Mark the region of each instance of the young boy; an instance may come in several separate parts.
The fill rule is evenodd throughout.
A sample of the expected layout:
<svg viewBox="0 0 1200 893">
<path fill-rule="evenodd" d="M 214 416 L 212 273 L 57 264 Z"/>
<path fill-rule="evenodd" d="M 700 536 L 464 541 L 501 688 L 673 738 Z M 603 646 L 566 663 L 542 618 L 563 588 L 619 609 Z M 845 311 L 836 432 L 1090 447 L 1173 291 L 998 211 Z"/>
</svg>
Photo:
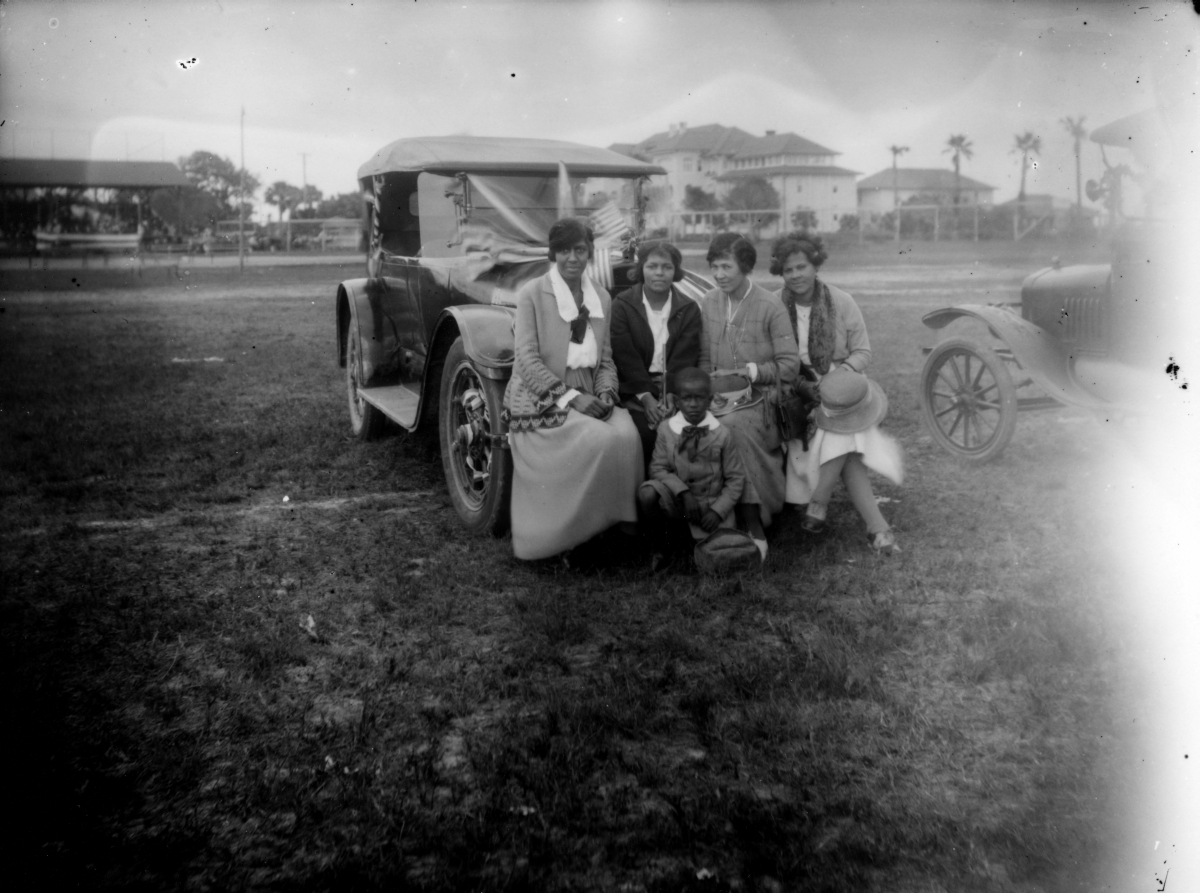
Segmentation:
<svg viewBox="0 0 1200 893">
<path fill-rule="evenodd" d="M 680 411 L 659 424 L 650 470 L 651 479 L 642 484 L 637 493 L 639 506 L 646 518 L 662 517 L 688 520 L 694 539 L 700 540 L 721 526 L 734 527 L 733 509 L 745 487 L 745 470 L 731 433 L 708 411 L 713 391 L 710 376 L 698 368 L 690 367 L 679 371 L 675 377 L 676 404 Z"/>
</svg>

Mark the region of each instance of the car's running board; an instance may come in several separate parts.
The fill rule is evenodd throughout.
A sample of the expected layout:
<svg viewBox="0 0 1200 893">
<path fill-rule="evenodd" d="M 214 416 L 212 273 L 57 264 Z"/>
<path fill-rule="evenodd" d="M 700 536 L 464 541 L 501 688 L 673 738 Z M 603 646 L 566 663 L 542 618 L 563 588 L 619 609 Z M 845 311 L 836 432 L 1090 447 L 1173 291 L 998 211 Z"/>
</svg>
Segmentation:
<svg viewBox="0 0 1200 893">
<path fill-rule="evenodd" d="M 390 419 L 405 428 L 410 429 L 415 426 L 420 403 L 420 394 L 403 385 L 369 388 L 363 388 L 358 391 L 360 396 Z"/>
</svg>

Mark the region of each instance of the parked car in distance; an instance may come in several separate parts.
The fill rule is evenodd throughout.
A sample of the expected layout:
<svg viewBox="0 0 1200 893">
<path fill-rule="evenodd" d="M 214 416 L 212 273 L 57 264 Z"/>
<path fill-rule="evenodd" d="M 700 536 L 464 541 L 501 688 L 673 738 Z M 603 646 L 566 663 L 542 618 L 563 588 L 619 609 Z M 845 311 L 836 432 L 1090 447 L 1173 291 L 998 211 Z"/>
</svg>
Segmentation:
<svg viewBox="0 0 1200 893">
<path fill-rule="evenodd" d="M 992 340 L 954 336 L 943 341 L 930 350 L 921 377 L 921 402 L 925 421 L 936 443 L 967 462 L 983 463 L 998 458 L 1014 433 L 1018 412 L 1067 405 L 1094 411 L 1107 418 L 1179 411 L 1187 386 L 1172 371 L 1174 351 L 1186 344 L 1185 308 L 1177 297 L 1195 290 L 1195 246 L 1188 243 L 1181 222 L 1196 219 L 1193 205 L 1181 197 L 1173 172 L 1185 167 L 1194 145 L 1196 118 L 1193 109 L 1150 109 L 1093 130 L 1089 138 L 1100 145 L 1158 154 L 1138 157 L 1146 172 L 1133 181 L 1144 185 L 1144 213 L 1138 216 L 1121 214 L 1122 181 L 1133 173 L 1128 165 L 1108 165 L 1102 184 L 1088 183 L 1089 198 L 1105 201 L 1118 223 L 1111 231 L 1111 263 L 1087 265 L 1052 265 L 1025 278 L 1018 304 L 953 306 L 926 313 L 922 322 L 937 330 L 965 317 L 983 323 Z"/>
<path fill-rule="evenodd" d="M 564 142 L 521 138 L 442 137 L 402 139 L 385 146 L 359 168 L 358 179 L 367 207 L 368 242 L 365 277 L 341 282 L 335 296 L 337 359 L 344 368 L 351 428 L 360 439 L 378 437 L 389 420 L 409 432 L 436 430 L 446 482 L 456 511 L 469 529 L 499 534 L 507 530 L 512 467 L 501 403 L 514 358 L 515 299 L 518 288 L 550 267 L 546 237 L 551 224 L 564 212 L 590 217 L 597 234 L 596 257 L 588 273 L 612 291 L 628 287 L 636 240 L 643 227 L 643 182 L 663 169 L 607 150 Z M 678 287 L 697 300 L 711 285 L 689 272 Z"/>
</svg>

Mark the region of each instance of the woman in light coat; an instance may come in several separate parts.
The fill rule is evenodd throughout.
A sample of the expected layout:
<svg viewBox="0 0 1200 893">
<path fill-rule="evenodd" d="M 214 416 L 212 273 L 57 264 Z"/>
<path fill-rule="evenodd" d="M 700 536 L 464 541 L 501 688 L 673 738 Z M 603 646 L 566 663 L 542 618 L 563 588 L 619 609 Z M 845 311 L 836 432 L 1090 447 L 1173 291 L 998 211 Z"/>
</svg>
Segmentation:
<svg viewBox="0 0 1200 893">
<path fill-rule="evenodd" d="M 594 251 L 594 236 L 589 224 L 577 217 L 558 220 L 549 231 L 549 254 L 553 263 L 547 274 L 526 284 L 517 295 L 514 372 L 506 390 L 505 403 L 514 468 L 511 515 L 514 554 L 521 559 L 545 558 L 567 551 L 619 522 L 637 522 L 635 494 L 643 476 L 638 433 L 626 410 L 618 406 L 618 380 L 610 345 L 611 298 L 584 274 Z"/>
</svg>

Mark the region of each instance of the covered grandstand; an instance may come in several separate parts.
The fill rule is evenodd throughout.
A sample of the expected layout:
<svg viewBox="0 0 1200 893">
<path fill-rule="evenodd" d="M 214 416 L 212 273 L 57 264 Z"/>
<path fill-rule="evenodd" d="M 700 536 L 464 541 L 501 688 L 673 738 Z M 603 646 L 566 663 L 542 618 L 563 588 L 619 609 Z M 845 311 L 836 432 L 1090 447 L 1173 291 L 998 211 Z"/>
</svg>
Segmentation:
<svg viewBox="0 0 1200 893">
<path fill-rule="evenodd" d="M 36 247 L 58 250 L 119 250 L 136 246 L 146 234 L 151 196 L 158 190 L 186 188 L 191 184 L 177 166 L 168 162 L 16 158 L 0 160 L 0 239 L 9 250 L 25 251 Z M 170 221 L 156 221 L 162 228 L 171 228 Z"/>
</svg>

